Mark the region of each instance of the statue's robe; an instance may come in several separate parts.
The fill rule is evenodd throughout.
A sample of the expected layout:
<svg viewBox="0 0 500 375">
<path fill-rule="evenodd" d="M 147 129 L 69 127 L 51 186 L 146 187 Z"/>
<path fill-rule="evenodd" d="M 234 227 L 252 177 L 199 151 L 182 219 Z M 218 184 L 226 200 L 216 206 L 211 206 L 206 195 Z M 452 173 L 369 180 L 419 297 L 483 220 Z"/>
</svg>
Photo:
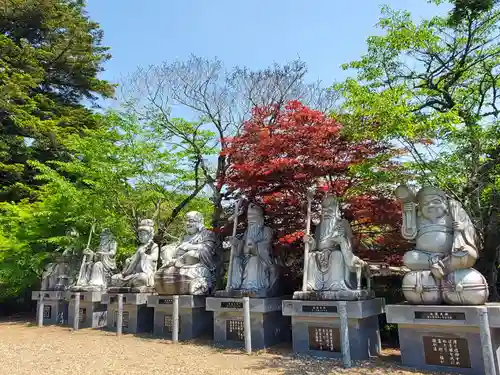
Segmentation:
<svg viewBox="0 0 500 375">
<path fill-rule="evenodd" d="M 262 226 L 258 232 L 254 236 L 249 236 L 248 229 L 244 234 L 243 239 L 239 241 L 234 250 L 233 259 L 232 274 L 229 281 L 230 285 L 230 289 L 237 290 L 255 290 L 253 291 L 266 290 L 272 288 L 277 279 L 278 275 L 277 267 L 271 256 L 271 248 L 273 232 L 270 227 Z M 245 256 L 245 250 L 248 240 L 252 240 L 257 249 L 257 255 L 249 254 Z"/>
<path fill-rule="evenodd" d="M 81 280 L 81 285 L 85 285 L 103 288 L 107 287 L 110 278 L 112 274 L 116 269 L 116 262 L 115 257 L 117 249 L 117 242 L 113 240 L 108 242 L 104 245 L 99 246 L 96 252 L 102 252 L 103 254 L 93 256 L 101 258 L 97 261 L 91 260 L 86 264 L 84 272 L 83 280 Z"/>
<path fill-rule="evenodd" d="M 216 270 L 218 263 L 217 251 L 218 243 L 215 233 L 204 228 L 193 235 L 185 235 L 181 241 L 175 244 L 167 245 L 162 248 L 161 255 L 163 265 L 158 271 L 159 277 L 163 283 L 169 278 L 174 284 L 177 278 L 187 279 L 191 280 L 191 285 L 190 289 L 192 294 L 205 294 L 215 287 L 216 277 Z M 179 258 L 189 251 L 187 251 L 181 248 L 181 244 L 188 244 L 201 245 L 195 256 L 184 256 L 182 264 L 177 263 Z M 176 263 L 171 265 L 172 260 Z"/>
<path fill-rule="evenodd" d="M 323 221 L 316 227 L 315 234 L 315 241 L 309 252 L 307 276 L 307 290 L 319 292 L 328 291 L 333 291 L 356 290 L 354 268 L 354 264 L 355 256 L 352 251 L 352 234 L 349 223 L 345 219 L 335 218 L 329 218 Z M 337 234 L 338 225 L 342 227 L 345 246 L 340 246 L 334 238 Z"/>
<path fill-rule="evenodd" d="M 158 245 L 151 240 L 146 244 L 139 246 L 135 254 L 131 257 L 121 273 L 112 276 L 111 281 L 111 286 L 136 287 L 140 287 L 144 286 L 151 287 L 154 285 L 154 274 L 157 268 L 158 251 L 159 253 Z M 145 248 L 144 254 L 141 252 Z"/>
</svg>

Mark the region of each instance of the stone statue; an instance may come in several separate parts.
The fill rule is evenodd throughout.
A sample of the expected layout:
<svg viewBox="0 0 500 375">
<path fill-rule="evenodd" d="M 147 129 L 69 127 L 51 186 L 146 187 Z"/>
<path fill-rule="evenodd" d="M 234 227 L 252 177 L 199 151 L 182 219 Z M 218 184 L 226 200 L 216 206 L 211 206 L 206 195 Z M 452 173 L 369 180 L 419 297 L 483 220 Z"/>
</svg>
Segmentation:
<svg viewBox="0 0 500 375">
<path fill-rule="evenodd" d="M 117 243 L 115 240 L 113 235 L 109 229 L 104 229 L 101 234 L 99 247 L 95 253 L 89 248 L 85 249 L 83 253 L 84 257 L 81 274 L 75 286 L 70 289 L 73 291 L 105 291 L 110 280 L 111 276 L 116 269 L 116 264 L 115 257 L 117 249 Z"/>
<path fill-rule="evenodd" d="M 126 260 L 125 265 L 121 273 L 116 274 L 111 277 L 111 289 L 122 289 L 126 288 L 131 292 L 143 292 L 152 291 L 154 283 L 154 274 L 157 268 L 158 252 L 158 245 L 153 242 L 154 234 L 154 224 L 153 220 L 147 219 L 141 221 L 138 231 L 138 237 L 140 244 L 134 255 Z"/>
<path fill-rule="evenodd" d="M 356 300 L 372 298 L 373 294 L 370 289 L 371 283 L 368 265 L 353 253 L 353 235 L 349 222 L 341 217 L 339 202 L 333 195 L 327 194 L 324 198 L 322 204 L 321 220 L 316 228 L 314 236 L 305 235 L 303 241 L 309 245 L 309 252 L 305 256 L 304 274 L 305 273 L 303 290 L 294 294 L 294 299 L 330 300 Z M 368 289 L 361 289 L 361 276 L 363 272 L 367 279 Z"/>
<path fill-rule="evenodd" d="M 52 290 L 63 291 L 69 288 L 75 281 L 75 269 L 77 266 L 75 263 L 75 255 L 76 251 L 73 247 L 73 243 L 69 244 L 61 254 L 61 248 L 56 249 L 57 256 L 54 262 L 48 264 L 45 268 L 42 274 L 41 290 Z M 69 230 L 65 235 L 72 240 L 72 243 L 80 234 L 74 229 Z"/>
<path fill-rule="evenodd" d="M 240 296 L 259 297 L 272 297 L 281 294 L 281 286 L 279 282 L 279 278 L 280 270 L 276 260 L 272 254 L 272 247 L 273 233 L 272 229 L 264 225 L 264 213 L 262 208 L 252 203 L 248 205 L 247 217 L 248 227 L 244 234 L 242 240 L 231 236 L 230 241 L 232 245 L 231 252 L 231 274 L 228 274 L 228 288 L 224 291 L 218 291 L 215 295 L 222 296 L 229 296 L 236 297 Z"/>
<path fill-rule="evenodd" d="M 475 229 L 468 215 L 459 202 L 450 198 L 440 189 L 433 187 L 424 187 L 415 195 L 412 188 L 402 184 L 396 190 L 396 196 L 402 202 L 403 214 L 402 234 L 405 239 L 415 241 L 416 247 L 404 255 L 403 262 L 411 271 L 403 278 L 403 292 L 409 303 L 418 304 L 438 304 L 444 302 L 448 304 L 469 305 L 477 305 L 484 304 L 488 297 L 488 290 L 486 281 L 482 275 L 472 267 L 475 263 L 478 256 L 477 242 Z"/>
<path fill-rule="evenodd" d="M 185 215 L 186 223 L 186 235 L 179 242 L 162 247 L 161 252 L 162 267 L 156 273 L 154 277 L 155 283 L 155 288 L 158 294 L 165 295 L 206 295 L 211 293 L 215 287 L 218 265 L 219 267 L 218 242 L 215 233 L 205 228 L 202 214 L 193 210 Z"/>
</svg>

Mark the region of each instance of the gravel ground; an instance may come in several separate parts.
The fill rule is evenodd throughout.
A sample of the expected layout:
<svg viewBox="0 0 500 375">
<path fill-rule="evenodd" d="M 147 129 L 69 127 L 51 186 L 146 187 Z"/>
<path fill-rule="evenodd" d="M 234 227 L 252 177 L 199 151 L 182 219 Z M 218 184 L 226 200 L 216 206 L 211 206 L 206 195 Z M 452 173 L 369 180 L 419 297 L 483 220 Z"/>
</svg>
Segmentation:
<svg viewBox="0 0 500 375">
<path fill-rule="evenodd" d="M 221 349 L 212 347 L 206 342 L 173 345 L 169 341 L 151 338 L 126 335 L 119 338 L 112 333 L 86 329 L 75 332 L 63 327 L 47 327 L 39 328 L 27 322 L 5 322 L 0 324 L 0 375 L 82 375 L 86 374 L 99 375 L 123 374 L 130 375 L 171 375 L 201 375 L 206 374 L 221 375 L 228 374 L 247 375 L 327 375 L 331 374 L 372 375 L 386 374 L 397 375 L 434 374 L 399 368 L 397 364 L 399 360 L 398 351 L 385 351 L 380 359 L 356 363 L 354 368 L 344 370 L 338 361 L 297 358 L 291 355 L 289 348 L 279 348 L 247 355 L 240 351 Z"/>
</svg>

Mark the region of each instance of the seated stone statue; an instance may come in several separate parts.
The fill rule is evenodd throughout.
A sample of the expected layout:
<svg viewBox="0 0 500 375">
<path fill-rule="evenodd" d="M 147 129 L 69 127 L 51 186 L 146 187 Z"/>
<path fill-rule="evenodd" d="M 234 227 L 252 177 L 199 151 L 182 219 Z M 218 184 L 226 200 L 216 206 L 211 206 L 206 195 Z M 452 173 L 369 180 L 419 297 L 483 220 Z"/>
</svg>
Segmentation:
<svg viewBox="0 0 500 375">
<path fill-rule="evenodd" d="M 258 297 L 270 297 L 275 296 L 281 293 L 281 287 L 279 280 L 280 268 L 276 259 L 272 253 L 272 247 L 273 233 L 272 229 L 264 225 L 264 213 L 261 207 L 252 203 L 248 206 L 247 217 L 248 227 L 244 234 L 242 239 L 234 238 L 229 238 L 232 245 L 230 271 L 228 271 L 228 286 L 225 291 L 217 291 L 216 296 L 228 296 L 237 297 L 241 296 Z"/>
<path fill-rule="evenodd" d="M 126 260 L 124 268 L 121 273 L 116 274 L 111 277 L 111 287 L 109 291 L 117 289 L 127 289 L 131 292 L 141 292 L 152 291 L 154 283 L 154 274 L 157 268 L 158 252 L 158 245 L 153 242 L 154 232 L 154 224 L 153 220 L 146 219 L 141 221 L 138 231 L 138 237 L 140 244 L 134 255 Z"/>
<path fill-rule="evenodd" d="M 480 273 L 472 268 L 476 261 L 478 254 L 476 234 L 474 226 L 469 217 L 459 202 L 450 198 L 440 189 L 433 187 L 424 187 L 415 195 L 412 189 L 405 185 L 400 185 L 396 190 L 396 196 L 402 202 L 403 212 L 402 234 L 405 239 L 415 241 L 416 247 L 404 255 L 403 262 L 411 271 L 403 278 L 403 292 L 409 303 L 420 304 L 438 304 L 442 302 L 461 305 L 475 305 L 484 304 L 488 297 L 488 290 L 486 281 Z"/>
<path fill-rule="evenodd" d="M 372 298 L 371 288 L 361 289 L 361 273 L 365 271 L 365 277 L 369 278 L 368 264 L 353 254 L 353 236 L 349 222 L 341 217 L 339 202 L 333 195 L 327 194 L 323 200 L 322 205 L 321 220 L 315 231 L 315 236 L 304 236 L 304 242 L 309 244 L 309 252 L 304 262 L 305 286 L 302 291 L 294 292 L 294 299 L 331 300 L 355 300 Z M 370 286 L 370 280 L 367 285 Z"/>
<path fill-rule="evenodd" d="M 155 288 L 158 294 L 165 295 L 205 295 L 210 294 L 215 287 L 218 263 L 219 263 L 218 248 L 218 242 L 214 232 L 206 229 L 203 222 L 203 214 L 193 211 L 185 214 L 186 224 L 186 234 L 180 242 L 164 246 L 161 250 L 162 267 L 155 273 Z"/>
<path fill-rule="evenodd" d="M 109 229 L 104 229 L 101 234 L 99 247 L 96 252 L 94 252 L 88 248 L 83 251 L 84 258 L 81 270 L 81 274 L 78 279 L 76 285 L 71 288 L 72 291 L 105 291 L 110 280 L 111 276 L 116 269 L 116 264 L 115 257 L 117 249 L 117 243 Z"/>
<path fill-rule="evenodd" d="M 45 268 L 42 274 L 41 290 L 54 290 L 63 291 L 69 288 L 75 281 L 75 277 L 77 265 L 75 262 L 75 254 L 76 252 L 72 243 L 66 247 L 62 253 L 60 252 L 60 248 L 56 250 L 57 256 L 54 262 L 48 264 Z M 74 228 L 73 230 L 68 231 L 66 235 L 73 243 L 79 234 Z"/>
</svg>

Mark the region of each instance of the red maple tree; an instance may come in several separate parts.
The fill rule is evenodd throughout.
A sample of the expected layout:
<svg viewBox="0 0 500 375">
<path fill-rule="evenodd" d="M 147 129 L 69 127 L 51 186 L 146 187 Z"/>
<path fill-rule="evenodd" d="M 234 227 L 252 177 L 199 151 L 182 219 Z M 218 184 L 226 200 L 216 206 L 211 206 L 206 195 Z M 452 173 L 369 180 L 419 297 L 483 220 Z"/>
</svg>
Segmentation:
<svg viewBox="0 0 500 375">
<path fill-rule="evenodd" d="M 394 200 L 390 178 L 399 166 L 394 159 L 401 151 L 388 143 L 368 140 L 355 142 L 345 135 L 343 126 L 334 119 L 303 105 L 298 101 L 291 101 L 282 107 L 270 106 L 254 108 L 250 119 L 245 122 L 240 135 L 227 140 L 228 146 L 224 152 L 229 162 L 229 167 L 225 180 L 229 194 L 236 192 L 263 206 L 270 226 L 276 231 L 275 251 L 290 254 L 294 252 L 301 254 L 305 223 L 307 189 L 314 185 L 318 187 L 312 206 L 317 218 L 324 191 L 330 191 L 341 199 L 344 216 L 350 221 L 356 240 L 356 252 L 358 256 L 374 261 L 387 261 L 393 264 L 399 263 L 403 252 L 407 247 L 400 234 L 401 216 L 399 204 Z"/>
</svg>

